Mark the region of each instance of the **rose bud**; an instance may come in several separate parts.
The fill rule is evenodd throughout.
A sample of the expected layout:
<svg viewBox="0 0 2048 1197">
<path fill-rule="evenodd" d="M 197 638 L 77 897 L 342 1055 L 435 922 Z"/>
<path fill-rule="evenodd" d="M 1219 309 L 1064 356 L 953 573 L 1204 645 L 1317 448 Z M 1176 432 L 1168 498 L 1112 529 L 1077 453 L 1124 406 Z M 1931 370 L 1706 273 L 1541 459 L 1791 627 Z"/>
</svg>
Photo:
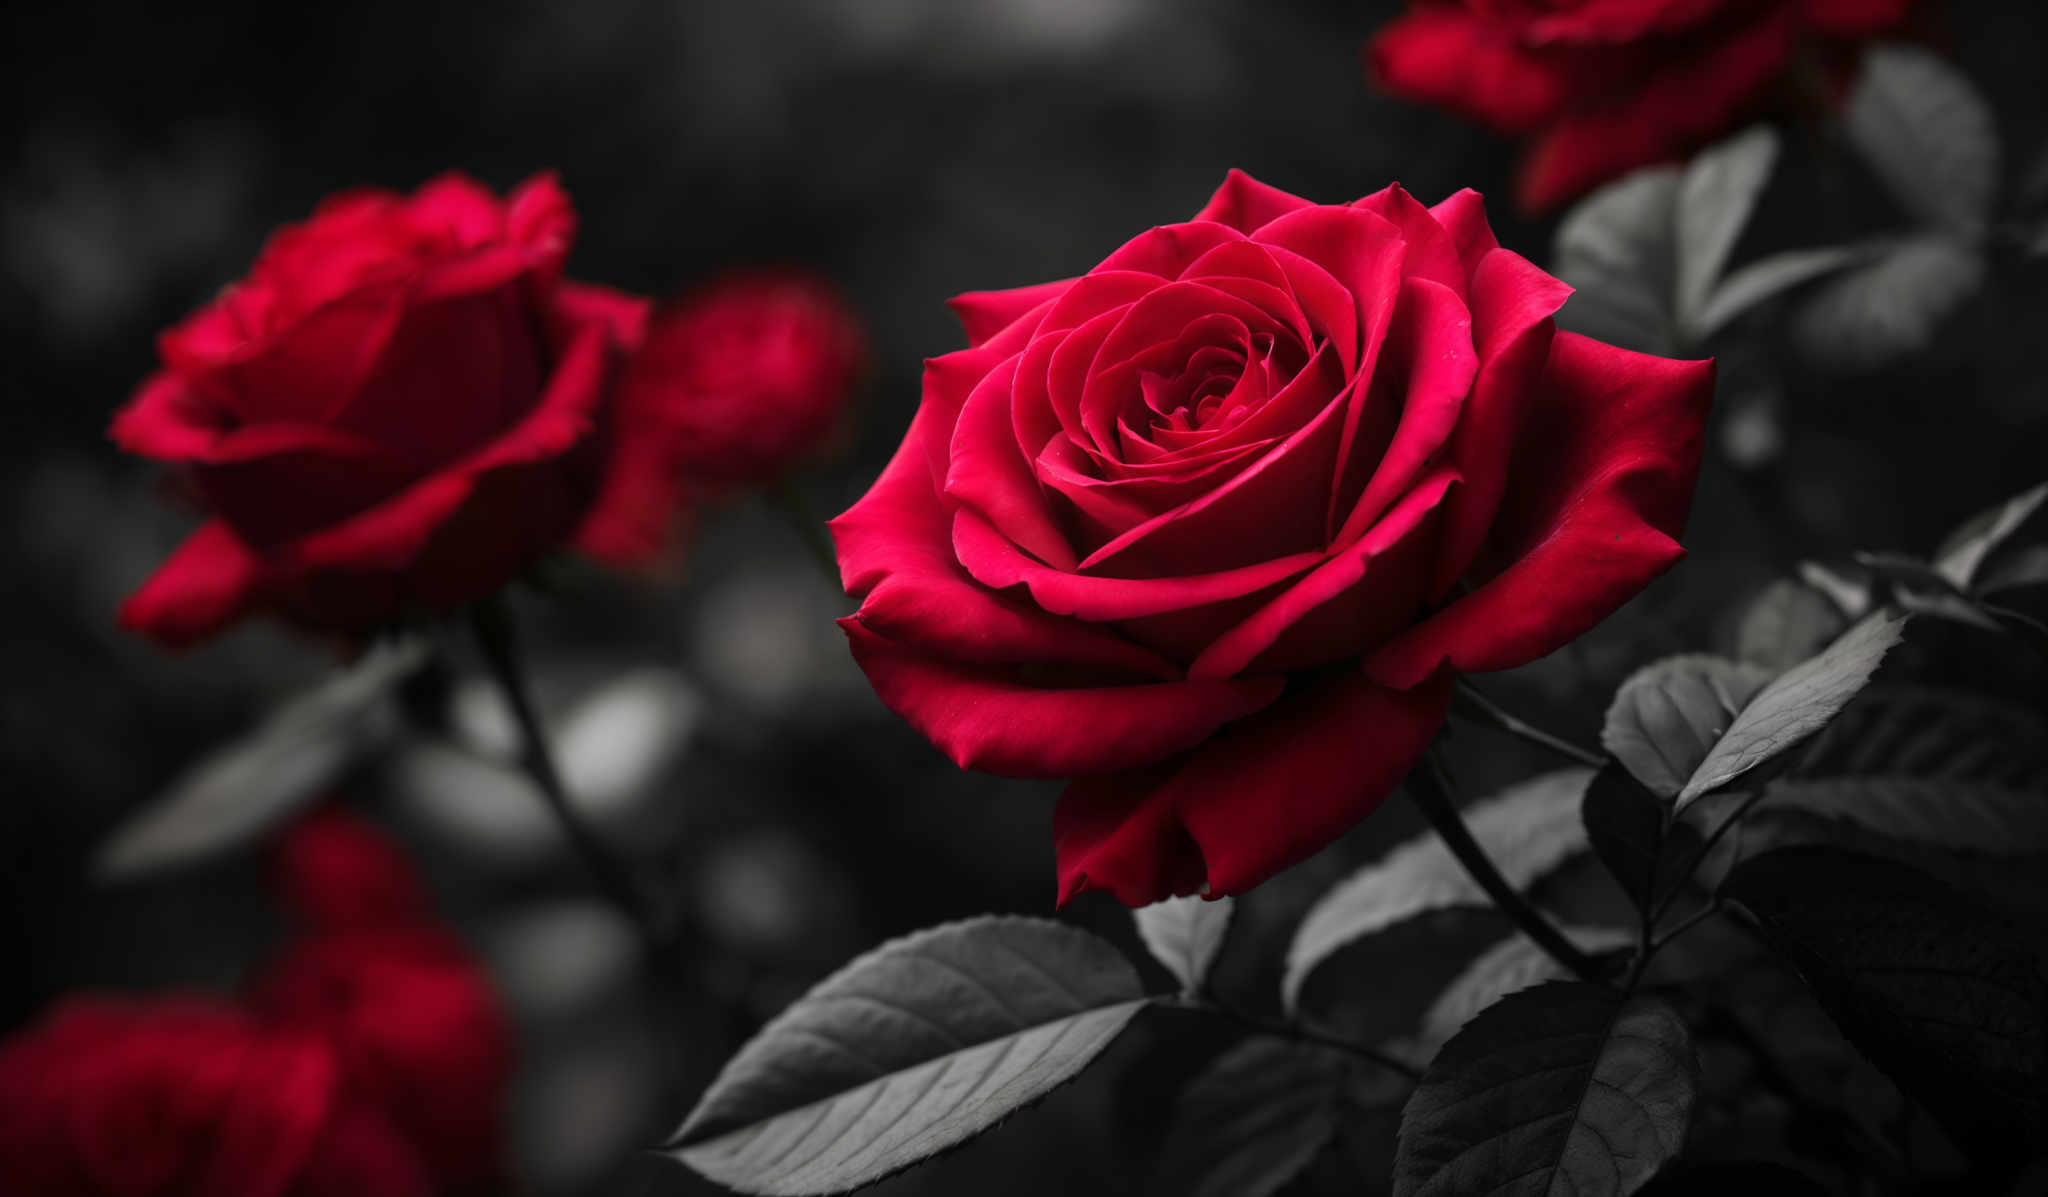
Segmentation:
<svg viewBox="0 0 2048 1197">
<path fill-rule="evenodd" d="M 345 1082 L 334 1052 L 317 1036 L 268 1028 L 221 1001 L 179 997 L 148 1002 L 82 996 L 68 1000 L 0 1046 L 0 1192 L 23 1197 L 352 1197 L 424 1197 L 433 1191 L 423 1166 L 372 1103 Z"/>
<path fill-rule="evenodd" d="M 432 921 L 431 903 L 425 888 L 408 858 L 380 829 L 343 808 L 328 806 L 298 820 L 281 835 L 272 853 L 273 880 L 287 910 L 306 929 L 319 932 L 425 924 Z"/>
<path fill-rule="evenodd" d="M 1078 279 L 955 299 L 972 347 L 927 362 L 921 406 L 900 448 L 866 496 L 832 523 L 845 585 L 862 603 L 841 625 L 879 697 L 961 766 L 1009 776 L 1071 779 L 1053 818 L 1061 899 L 1097 888 L 1134 907 L 1177 893 L 1239 893 L 1323 846 L 1378 806 L 1421 755 L 1445 719 L 1454 673 L 1521 666 L 1578 637 L 1679 559 L 1713 386 L 1713 365 L 1640 355 L 1553 329 L 1569 288 L 1494 241 L 1477 195 L 1465 190 L 1428 209 L 1395 186 L 1349 205 L 1316 205 L 1233 172 L 1195 220 L 1142 233 Z"/>
<path fill-rule="evenodd" d="M 372 189 L 330 197 L 306 222 L 275 233 L 245 278 L 158 340 L 162 365 L 114 420 L 111 435 L 126 450 L 176 466 L 194 498 L 213 516 L 128 600 L 122 623 L 171 645 L 191 644 L 249 613 L 270 612 L 309 630 L 360 637 L 410 611 L 443 612 L 486 596 L 545 554 L 583 540 L 607 542 L 611 523 L 644 517 L 593 503 L 602 485 L 609 448 L 632 435 L 616 426 L 614 397 L 622 364 L 645 330 L 646 301 L 561 278 L 576 223 L 567 198 L 548 175 L 529 181 L 502 201 L 470 180 L 450 174 L 404 196 Z"/>
<path fill-rule="evenodd" d="M 1906 21 L 1909 0 L 1551 0 L 1415 0 L 1410 11 L 1380 31 L 1367 46 L 1368 69 L 1379 86 L 1409 100 L 1448 108 L 1506 135 L 1532 139 L 1517 182 L 1517 201 L 1529 213 L 1544 213 L 1636 168 L 1682 157 L 1728 133 L 1763 110 L 1790 72 L 1802 46 L 1815 47 L 1826 62 L 1850 42 L 1890 32 Z"/>
</svg>

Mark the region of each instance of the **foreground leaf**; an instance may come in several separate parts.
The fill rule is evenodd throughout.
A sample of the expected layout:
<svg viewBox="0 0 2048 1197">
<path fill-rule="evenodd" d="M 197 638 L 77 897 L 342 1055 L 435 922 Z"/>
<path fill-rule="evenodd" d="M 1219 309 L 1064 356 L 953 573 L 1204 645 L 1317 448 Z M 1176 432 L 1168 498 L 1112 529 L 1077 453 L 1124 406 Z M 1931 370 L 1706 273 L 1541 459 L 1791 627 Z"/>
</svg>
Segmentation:
<svg viewBox="0 0 2048 1197">
<path fill-rule="evenodd" d="M 1428 911 L 1457 906 L 1490 906 L 1490 900 L 1433 833 L 1426 833 L 1395 848 L 1378 862 L 1358 870 L 1324 895 L 1305 917 L 1290 946 L 1283 981 L 1283 997 L 1290 1011 L 1296 1008 L 1305 980 L 1320 964 L 1345 945 Z M 1464 809 L 1470 831 L 1511 886 L 1524 888 L 1588 845 L 1577 810 L 1592 770 L 1576 768 L 1547 773 Z"/>
<path fill-rule="evenodd" d="M 1669 804 L 1659 799 L 1616 761 L 1601 770 L 1588 787 L 1580 813 L 1595 854 L 1638 912 L 1653 910 L 1663 896 L 1685 880 L 1679 873 L 1700 842 L 1700 833 L 1690 825 L 1669 818 Z"/>
<path fill-rule="evenodd" d="M 2048 854 L 2048 793 L 1945 779 L 1905 776 L 1872 776 L 1774 782 L 1759 813 L 1768 815 L 1787 811 L 1852 824 L 1885 837 L 1961 851 L 1998 855 Z"/>
<path fill-rule="evenodd" d="M 1630 997 L 1584 982 L 1554 982 L 1510 995 L 1475 1018 L 1441 1050 L 1403 1113 L 1394 1178 L 1395 1197 L 1457 1197 L 1481 1193 L 1571 1194 L 1575 1197 L 1624 1197 L 1642 1187 L 1684 1144 L 1699 1071 L 1686 1029 L 1676 1012 L 1659 999 L 1638 994 Z"/>
<path fill-rule="evenodd" d="M 1526 935 L 1516 933 L 1479 956 L 1443 992 L 1424 1015 L 1417 1040 L 1420 1058 L 1429 1059 L 1470 1021 L 1508 995 L 1546 982 L 1571 979 L 1569 971 Z M 1559 928 L 1577 947 L 1593 955 L 1626 949 L 1635 942 L 1635 933 L 1625 928 L 1565 925 Z"/>
<path fill-rule="evenodd" d="M 727 1064 L 669 1146 L 677 1158 L 711 1179 L 749 1194 L 837 1194 L 871 1182 L 971 1137 L 1075 1075 L 1117 1035 L 1146 1002 L 1136 972 L 1112 946 L 1092 935 L 1048 920 L 985 916 L 928 930 L 883 945 L 824 981 L 769 1024 Z"/>
<path fill-rule="evenodd" d="M 2048 1025 L 2048 987 L 2037 945 L 2027 933 L 1968 903 L 1960 895 L 1909 868 L 1828 848 L 1808 847 L 1772 851 L 1740 865 L 1722 887 L 1722 895 L 1751 912 L 1772 944 L 1796 968 L 1846 1035 L 1911 1096 L 1920 1101 L 1958 1141 L 1995 1158 L 2025 1151 L 2048 1129 L 2044 1091 L 2044 1025 Z"/>
<path fill-rule="evenodd" d="M 1681 655 L 1658 661 L 1634 673 L 1619 688 L 1605 716 L 1601 743 L 1651 792 L 1668 801 L 1679 794 L 1743 708 L 1772 680 L 1771 672 L 1762 667 L 1705 655 Z"/>
<path fill-rule="evenodd" d="M 1889 618 L 1880 612 L 1859 622 L 1818 655 L 1785 672 L 1748 702 L 1713 746 L 1677 796 L 1678 810 L 1703 793 L 1717 788 L 1819 731 L 1868 681 L 1890 647 L 1898 642 L 1904 618 Z"/>
<path fill-rule="evenodd" d="M 1932 51 L 1903 45 L 1880 45 L 1866 51 L 1859 78 L 1843 109 L 1844 123 L 1853 144 L 1904 207 L 1921 220 L 1962 233 L 1976 233 L 1988 222 L 1996 195 L 2000 155 L 1999 138 L 1991 110 L 1967 78 Z"/>
<path fill-rule="evenodd" d="M 1227 935 L 1235 903 L 1229 897 L 1213 900 L 1192 896 L 1172 898 L 1133 911 L 1133 917 L 1140 935 L 1150 952 L 1180 980 L 1184 993 L 1199 993 Z"/>
<path fill-rule="evenodd" d="M 1179 1099 L 1150 1191 L 1175 1197 L 1266 1197 L 1282 1188 L 1305 1168 L 1335 1135 L 1337 1110 L 1346 1078 L 1346 1064 L 1331 1051 L 1260 1035 L 1227 1050 L 1198 1074 Z"/>
<path fill-rule="evenodd" d="M 1945 688 L 1893 684 L 1870 686 L 1821 733 L 1803 759 L 1803 777 L 1898 776 L 1952 779 L 2038 792 L 2048 790 L 2048 719 L 2033 711 L 1971 693 Z"/>
<path fill-rule="evenodd" d="M 391 741 L 400 719 L 388 701 L 394 690 L 428 660 L 428 649 L 417 641 L 375 648 L 352 667 L 285 703 L 242 739 L 205 757 L 141 812 L 122 824 L 100 847 L 92 869 L 100 880 L 128 880 L 192 864 L 246 844 L 314 800 L 365 754 Z"/>
</svg>

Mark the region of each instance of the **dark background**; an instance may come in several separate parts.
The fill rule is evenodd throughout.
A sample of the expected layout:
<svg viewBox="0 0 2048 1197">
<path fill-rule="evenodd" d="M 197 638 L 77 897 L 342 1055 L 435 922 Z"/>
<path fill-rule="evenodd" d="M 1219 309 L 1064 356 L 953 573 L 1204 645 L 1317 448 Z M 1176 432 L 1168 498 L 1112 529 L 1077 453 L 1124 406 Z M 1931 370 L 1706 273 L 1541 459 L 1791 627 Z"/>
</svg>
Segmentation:
<svg viewBox="0 0 2048 1197">
<path fill-rule="evenodd" d="M 1502 242 L 1546 262 L 1551 230 L 1508 209 L 1511 148 L 1455 118 L 1377 97 L 1362 80 L 1357 49 L 1395 3 L 1199 0 L 755 0 L 746 4 L 361 2 L 348 5 L 16 4 L 1 18 L 11 104 L 0 152 L 0 292 L 7 391 L 0 448 L 0 626 L 5 628 L 0 844 L 17 981 L 0 994 L 0 1029 L 14 1027 L 69 988 L 228 984 L 272 932 L 250 853 L 168 879 L 107 889 L 84 879 L 91 846 L 185 767 L 330 667 L 321 650 L 262 626 L 177 657 L 118 632 L 113 610 L 195 522 L 166 499 L 149 464 L 119 457 L 102 430 L 152 363 L 152 335 L 241 272 L 269 231 L 343 185 L 410 187 L 451 166 L 504 189 L 538 169 L 558 169 L 582 216 L 573 275 L 662 296 L 732 264 L 802 264 L 839 282 L 871 326 L 879 364 L 850 457 L 801 480 L 820 512 L 841 510 L 877 471 L 915 408 L 919 360 L 959 345 L 946 296 L 1078 274 L 1138 230 L 1192 214 L 1231 165 L 1311 198 L 1346 201 L 1397 179 L 1429 203 L 1464 185 L 1487 192 Z M 447 907 L 495 970 L 522 1024 L 522 1078 L 512 1123 L 522 1173 L 535 1191 L 702 1192 L 680 1168 L 631 1151 L 657 1142 L 740 1039 L 810 981 L 885 935 L 984 910 L 1050 910 L 1050 788 L 961 775 L 878 706 L 829 622 L 848 607 L 767 506 L 747 501 L 711 514 L 682 585 L 646 588 L 570 568 L 521 608 L 538 637 L 542 687 L 558 719 L 584 718 L 588 754 L 615 767 L 605 825 L 690 898 L 693 974 L 679 985 L 644 984 L 630 940 L 532 818 L 531 796 L 409 744 L 368 761 L 335 792 L 380 816 L 420 852 Z M 2006 261 L 1925 355 L 1871 377 L 1826 377 L 1793 368 L 1768 421 L 1775 449 L 1736 468 L 1715 439 L 1681 569 L 1582 645 L 1495 687 L 1587 740 L 1613 682 L 1657 653 L 1722 647 L 1741 599 L 1803 558 L 1877 547 L 1924 551 L 1956 520 L 2048 474 L 2048 271 Z M 1136 1191 L 1168 1073 L 1110 1067 L 892 1192 Z M 2042 145 L 2044 17 L 2038 5 L 1958 0 L 1937 23 L 1941 43 L 1996 104 L 2013 177 L 2032 167 Z M 1328 878 L 1413 825 L 1396 809 L 1265 894 L 1246 918 L 1279 922 Z M 1853 190 L 1835 210 L 1768 215 L 1754 239 L 1809 242 L 1882 219 L 1882 201 Z M 1928 652 L 1994 687 L 2025 690 L 1994 644 L 1942 629 Z M 1468 733 L 1474 790 L 1535 766 L 1511 746 Z M 459 673 L 419 702 L 489 731 L 479 691 Z M 1074 917 L 1124 935 L 1121 912 L 1084 901 Z M 1807 128 L 1787 156 L 1828 147 Z"/>
</svg>

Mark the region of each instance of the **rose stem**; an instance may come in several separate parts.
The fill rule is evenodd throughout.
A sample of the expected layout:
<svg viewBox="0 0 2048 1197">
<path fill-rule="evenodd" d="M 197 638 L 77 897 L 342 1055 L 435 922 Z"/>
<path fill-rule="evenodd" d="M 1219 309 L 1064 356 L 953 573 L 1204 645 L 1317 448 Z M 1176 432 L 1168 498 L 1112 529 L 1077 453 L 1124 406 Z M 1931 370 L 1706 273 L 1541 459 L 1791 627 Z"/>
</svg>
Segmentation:
<svg viewBox="0 0 2048 1197">
<path fill-rule="evenodd" d="M 1604 980 L 1595 961 L 1573 943 L 1506 881 L 1471 834 L 1455 804 L 1434 756 L 1410 772 L 1404 787 L 1420 811 L 1475 882 L 1488 894 L 1496 906 L 1553 958 L 1583 980 L 1597 982 Z"/>
<path fill-rule="evenodd" d="M 1496 727 L 1591 768 L 1600 768 L 1606 763 L 1603 756 L 1529 724 L 1499 706 L 1461 678 L 1454 689 L 1454 706 L 1469 717 Z"/>
<path fill-rule="evenodd" d="M 607 897 L 635 922 L 651 942 L 659 944 L 663 933 L 654 906 L 620 861 L 611 854 L 573 805 L 560 778 L 549 743 L 533 704 L 511 614 L 502 596 L 494 595 L 471 608 L 471 625 L 485 658 L 512 711 L 520 732 L 521 760 L 569 842 Z"/>
<path fill-rule="evenodd" d="M 833 545 L 826 533 L 824 522 L 818 519 L 808 499 L 792 479 L 785 477 L 777 482 L 768 492 L 769 500 L 788 521 L 804 546 L 808 555 L 835 588 L 840 584 L 840 574 Z"/>
</svg>

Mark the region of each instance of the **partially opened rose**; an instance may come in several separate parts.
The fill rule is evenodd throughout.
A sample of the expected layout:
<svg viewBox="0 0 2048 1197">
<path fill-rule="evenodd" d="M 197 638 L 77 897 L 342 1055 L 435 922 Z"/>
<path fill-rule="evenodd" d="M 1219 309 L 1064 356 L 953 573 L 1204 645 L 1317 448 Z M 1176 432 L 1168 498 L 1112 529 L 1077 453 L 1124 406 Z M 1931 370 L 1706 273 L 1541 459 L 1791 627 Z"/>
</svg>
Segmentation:
<svg viewBox="0 0 2048 1197">
<path fill-rule="evenodd" d="M 1061 897 L 1100 888 L 1135 906 L 1175 893 L 1238 893 L 1325 844 L 1379 804 L 1421 754 L 1445 718 L 1453 671 L 1501 669 L 1531 661 L 1584 632 L 1678 559 L 1712 387 L 1712 364 L 1652 358 L 1552 330 L 1569 288 L 1495 242 L 1474 192 L 1425 208 L 1396 186 L 1349 205 L 1314 205 L 1234 172 L 1194 221 L 1144 232 L 1079 279 L 955 300 L 973 347 L 927 362 L 922 405 L 902 445 L 872 489 L 834 524 L 846 588 L 864 601 L 842 626 L 880 697 L 961 766 L 1020 777 L 1072 778 L 1054 817 Z"/>
<path fill-rule="evenodd" d="M 1453 109 L 1502 133 L 1532 139 L 1519 179 L 1517 199 L 1529 211 L 1545 211 L 1631 170 L 1684 155 L 1733 130 L 1763 107 L 1794 70 L 1802 47 L 1822 52 L 1893 29 L 1906 19 L 1913 0 L 1414 0 L 1409 12 L 1375 35 L 1366 57 L 1378 84 L 1402 97 Z M 1836 73 L 1837 66 L 1821 52 L 1804 67 L 1818 77 Z"/>
<path fill-rule="evenodd" d="M 551 177 L 536 177 L 502 200 L 469 180 L 450 174 L 407 196 L 367 189 L 330 198 L 307 221 L 275 233 L 246 277 L 158 341 L 162 366 L 113 422 L 113 437 L 124 449 L 174 465 L 211 518 L 125 604 L 122 623 L 171 644 L 190 643 L 251 612 L 273 612 L 305 628 L 354 634 L 370 631 L 409 611 L 442 611 L 488 595 L 543 554 L 580 539 L 609 544 L 614 505 L 597 503 L 613 445 L 629 434 L 616 426 L 614 396 L 623 361 L 644 335 L 646 301 L 561 278 L 576 223 L 568 201 Z"/>
</svg>

